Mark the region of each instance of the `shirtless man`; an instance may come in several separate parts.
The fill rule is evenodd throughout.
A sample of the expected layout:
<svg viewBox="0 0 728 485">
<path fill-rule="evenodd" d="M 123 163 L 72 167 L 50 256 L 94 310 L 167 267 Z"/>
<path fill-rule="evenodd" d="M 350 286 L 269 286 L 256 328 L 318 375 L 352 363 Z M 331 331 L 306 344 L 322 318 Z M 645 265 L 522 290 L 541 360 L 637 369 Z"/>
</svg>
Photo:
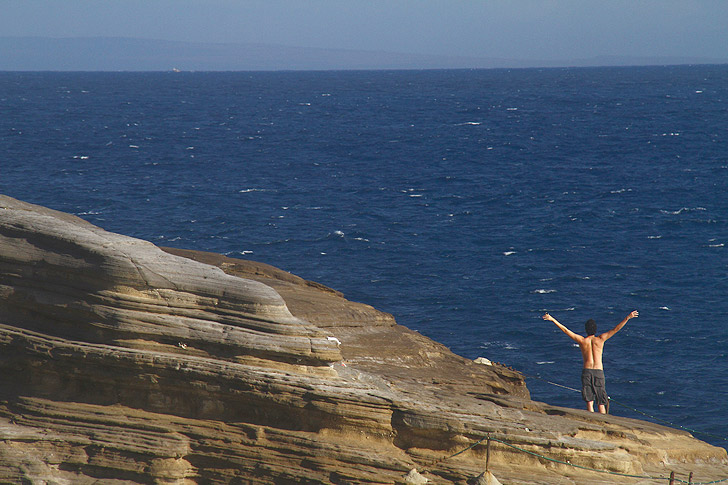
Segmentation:
<svg viewBox="0 0 728 485">
<path fill-rule="evenodd" d="M 593 319 L 589 319 L 585 324 L 587 336 L 584 337 L 573 332 L 559 322 L 553 317 L 547 313 L 542 318 L 552 322 L 579 345 L 583 357 L 582 384 L 582 396 L 587 405 L 587 411 L 594 412 L 594 402 L 596 401 L 600 413 L 606 414 L 607 410 L 608 398 L 605 387 L 605 381 L 603 369 L 602 358 L 604 343 L 622 329 L 629 320 L 638 316 L 638 311 L 633 311 L 621 322 L 611 330 L 600 335 L 596 335 L 596 324 Z"/>
</svg>

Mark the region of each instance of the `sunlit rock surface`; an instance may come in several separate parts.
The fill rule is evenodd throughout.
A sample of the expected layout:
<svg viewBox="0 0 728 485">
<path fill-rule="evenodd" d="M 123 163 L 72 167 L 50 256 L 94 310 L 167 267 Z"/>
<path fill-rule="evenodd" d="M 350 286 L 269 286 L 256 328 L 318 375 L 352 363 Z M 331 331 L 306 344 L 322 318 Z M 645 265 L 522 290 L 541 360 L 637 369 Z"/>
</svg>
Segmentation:
<svg viewBox="0 0 728 485">
<path fill-rule="evenodd" d="M 451 353 L 447 348 L 395 323 L 392 317 L 369 306 L 348 301 L 340 293 L 269 266 L 208 253 L 159 248 L 150 243 L 104 231 L 76 217 L 0 196 L 0 483 L 402 483 L 413 469 L 433 483 L 471 483 L 485 472 L 485 442 L 455 457 L 450 457 L 489 434 L 528 451 L 573 464 L 624 474 L 662 476 L 693 471 L 697 482 L 728 477 L 726 450 L 700 442 L 686 433 L 635 420 L 592 414 L 531 401 L 522 376 L 501 365 L 479 365 Z M 489 470 L 503 483 L 640 483 L 639 479 L 597 473 L 553 462 L 492 442 Z"/>
</svg>

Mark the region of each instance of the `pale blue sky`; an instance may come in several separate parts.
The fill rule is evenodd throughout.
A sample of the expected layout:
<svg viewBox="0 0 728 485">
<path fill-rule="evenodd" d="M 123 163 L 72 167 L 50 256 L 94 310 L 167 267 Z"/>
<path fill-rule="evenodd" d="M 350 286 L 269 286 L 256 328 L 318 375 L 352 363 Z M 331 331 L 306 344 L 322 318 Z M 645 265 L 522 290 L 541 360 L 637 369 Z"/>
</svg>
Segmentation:
<svg viewBox="0 0 728 485">
<path fill-rule="evenodd" d="M 223 43 L 261 43 L 308 47 L 336 48 L 440 55 L 552 60 L 610 55 L 631 56 L 686 56 L 728 59 L 728 0 L 513 0 L 491 1 L 431 0 L 227 0 L 0 0 L 0 36 L 96 37 L 108 36 Z"/>
</svg>

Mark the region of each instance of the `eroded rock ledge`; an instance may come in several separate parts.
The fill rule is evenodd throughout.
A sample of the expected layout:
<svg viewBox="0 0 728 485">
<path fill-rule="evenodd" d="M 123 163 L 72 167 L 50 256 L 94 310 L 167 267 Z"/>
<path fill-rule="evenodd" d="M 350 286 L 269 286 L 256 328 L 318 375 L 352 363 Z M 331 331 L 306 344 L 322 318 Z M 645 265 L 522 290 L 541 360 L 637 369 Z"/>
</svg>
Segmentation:
<svg viewBox="0 0 728 485">
<path fill-rule="evenodd" d="M 412 467 L 435 483 L 464 483 L 484 470 L 484 448 L 480 446 L 456 457 L 437 462 L 489 433 L 523 448 L 571 463 L 624 473 L 663 475 L 670 470 L 689 472 L 704 480 L 728 477 L 726 451 L 699 441 L 686 433 L 635 420 L 592 414 L 531 401 L 522 376 L 504 367 L 479 365 L 451 353 L 443 346 L 396 324 L 393 318 L 366 305 L 347 301 L 340 293 L 269 266 L 206 253 L 156 247 L 150 243 L 107 232 L 77 218 L 0 195 L 0 482 L 114 483 L 401 483 Z M 506 448 L 493 446 L 490 466 L 502 483 L 634 483 L 633 479 L 602 475 L 549 462 Z"/>
</svg>

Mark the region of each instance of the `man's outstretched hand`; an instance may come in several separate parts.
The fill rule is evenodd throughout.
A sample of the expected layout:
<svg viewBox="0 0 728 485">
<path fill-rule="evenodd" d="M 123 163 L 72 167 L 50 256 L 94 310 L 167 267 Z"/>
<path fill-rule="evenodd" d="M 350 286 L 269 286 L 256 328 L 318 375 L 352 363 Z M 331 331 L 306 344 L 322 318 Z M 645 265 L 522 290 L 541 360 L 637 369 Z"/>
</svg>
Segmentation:
<svg viewBox="0 0 728 485">
<path fill-rule="evenodd" d="M 637 310 L 633 311 L 628 315 L 628 318 L 635 318 L 639 316 L 639 314 Z"/>
</svg>

